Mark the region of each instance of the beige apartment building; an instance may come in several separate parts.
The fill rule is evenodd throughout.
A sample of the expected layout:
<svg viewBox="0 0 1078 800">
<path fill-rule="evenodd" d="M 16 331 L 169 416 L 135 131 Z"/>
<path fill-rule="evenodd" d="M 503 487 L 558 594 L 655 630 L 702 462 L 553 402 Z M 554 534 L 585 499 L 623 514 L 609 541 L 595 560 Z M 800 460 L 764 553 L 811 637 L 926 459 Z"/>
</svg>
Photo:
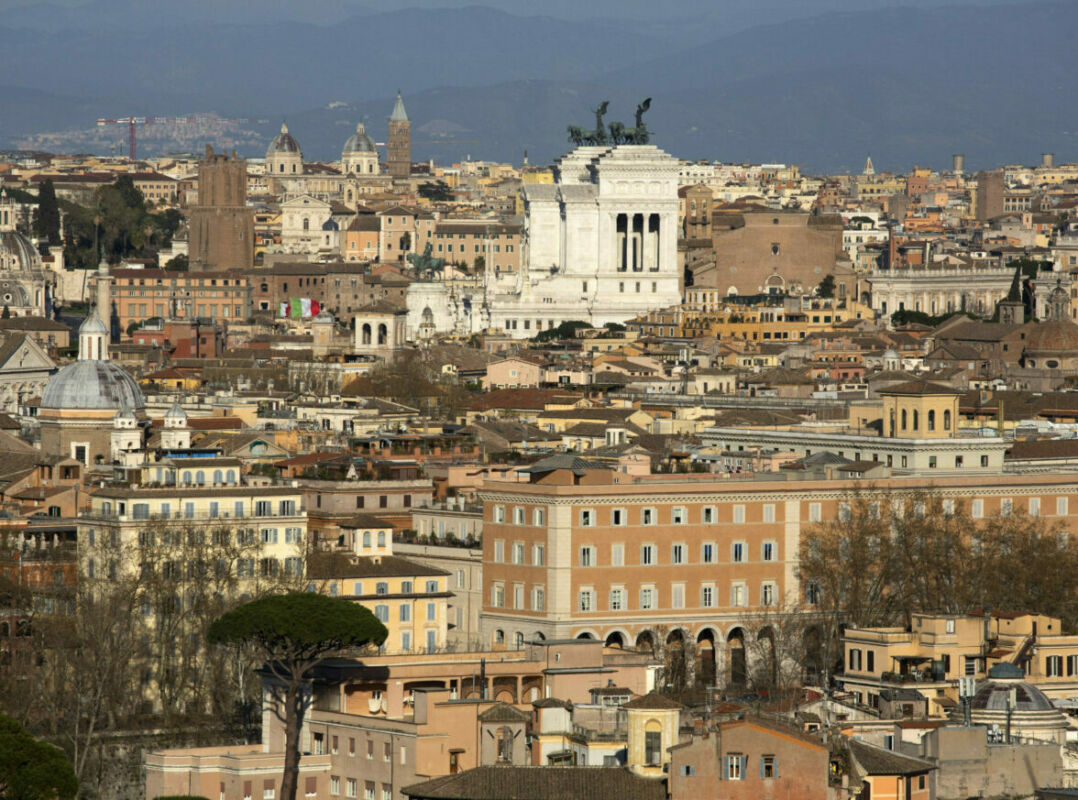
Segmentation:
<svg viewBox="0 0 1078 800">
<path fill-rule="evenodd" d="M 299 793 L 316 800 L 399 800 L 403 786 L 483 765 L 528 763 L 525 729 L 532 703 L 552 696 L 576 703 L 588 703 L 591 690 L 612 681 L 635 696 L 650 691 L 654 670 L 645 654 L 606 652 L 599 642 L 543 642 L 494 658 L 488 653 L 421 654 L 338 659 L 316 669 L 313 681 L 313 704 L 302 729 Z M 144 757 L 147 800 L 164 795 L 193 794 L 225 800 L 270 800 L 280 788 L 284 743 L 283 724 L 270 708 L 267 693 L 261 745 L 148 751 Z"/>
<path fill-rule="evenodd" d="M 844 686 L 861 703 L 879 710 L 882 697 L 893 696 L 897 690 L 914 689 L 926 697 L 930 714 L 943 715 L 957 703 L 959 678 L 969 677 L 984 681 L 993 666 L 1004 662 L 1022 669 L 1024 680 L 1051 697 L 1072 698 L 1078 690 L 1078 635 L 1063 635 L 1059 619 L 1032 613 L 993 613 L 973 615 L 913 615 L 910 628 L 849 628 L 842 639 L 845 662 Z"/>
<path fill-rule="evenodd" d="M 853 480 L 757 480 L 691 476 L 627 476 L 571 456 L 559 456 L 529 467 L 530 484 L 488 481 L 479 494 L 484 503 L 483 569 L 484 597 L 481 631 L 490 647 L 536 639 L 588 638 L 615 645 L 659 650 L 670 646 L 695 648 L 697 667 L 704 679 L 745 680 L 747 636 L 759 614 L 796 604 L 810 607 L 819 600 L 816 588 L 798 583 L 797 564 L 801 535 L 815 524 L 836 520 L 848 511 L 853 492 L 879 492 L 882 497 L 929 490 L 942 496 L 944 504 L 961 502 L 974 519 L 1019 513 L 1049 517 L 1075 529 L 1078 487 L 1071 475 L 941 475 L 930 484 L 922 478 L 884 478 L 869 485 Z"/>
</svg>

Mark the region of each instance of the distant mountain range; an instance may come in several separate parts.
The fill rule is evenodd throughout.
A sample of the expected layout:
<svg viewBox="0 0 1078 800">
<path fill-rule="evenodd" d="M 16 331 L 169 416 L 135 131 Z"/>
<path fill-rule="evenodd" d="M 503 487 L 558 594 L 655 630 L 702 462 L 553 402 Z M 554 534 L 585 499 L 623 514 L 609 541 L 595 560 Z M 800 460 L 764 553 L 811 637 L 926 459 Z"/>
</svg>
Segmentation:
<svg viewBox="0 0 1078 800">
<path fill-rule="evenodd" d="M 215 111 L 224 116 L 256 116 L 275 120 L 261 131 L 268 140 L 284 117 L 309 158 L 333 159 L 359 119 L 381 141 L 396 88 L 402 88 L 413 127 L 413 157 L 451 161 L 465 156 L 520 161 L 526 148 L 532 162 L 546 162 L 567 149 L 565 125 L 592 126 L 591 110 L 601 98 L 612 100 L 608 120 L 630 121 L 637 101 L 654 97 L 647 120 L 656 144 L 683 158 L 796 162 L 813 171 L 858 171 L 870 153 L 878 168 L 907 169 L 915 163 L 945 167 L 952 152 L 965 152 L 969 168 L 1015 161 L 1034 163 L 1042 151 L 1056 152 L 1058 160 L 1078 159 L 1078 93 L 1071 82 L 1078 55 L 1071 41 L 1078 26 L 1078 2 L 1061 0 L 985 7 L 886 8 L 792 20 L 784 4 L 785 20 L 723 35 L 723 22 L 708 17 L 690 40 L 676 24 L 651 26 L 632 20 L 574 20 L 522 16 L 484 7 L 355 13 L 333 26 L 277 21 L 247 25 L 178 23 L 154 31 L 113 29 L 103 35 L 39 30 L 3 19 L 0 29 L 0 77 L 13 88 L 0 87 L 0 148 L 30 132 L 89 126 L 97 116 Z M 349 10 L 348 0 L 319 0 L 319 9 Z"/>
</svg>

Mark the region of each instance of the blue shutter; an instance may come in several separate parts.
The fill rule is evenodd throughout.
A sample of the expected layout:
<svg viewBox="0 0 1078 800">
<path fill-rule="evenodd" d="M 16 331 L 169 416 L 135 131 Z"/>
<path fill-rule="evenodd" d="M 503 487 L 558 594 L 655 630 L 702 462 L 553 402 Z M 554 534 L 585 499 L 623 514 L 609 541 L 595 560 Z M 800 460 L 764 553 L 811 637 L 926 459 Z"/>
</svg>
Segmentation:
<svg viewBox="0 0 1078 800">
<path fill-rule="evenodd" d="M 765 777 L 764 772 L 764 759 L 762 756 L 759 760 L 759 777 L 762 781 Z"/>
<path fill-rule="evenodd" d="M 778 761 L 777 756 L 773 758 L 773 775 L 775 779 L 779 779 Z"/>
<path fill-rule="evenodd" d="M 748 756 L 740 756 L 741 766 L 741 780 L 747 780 L 747 766 Z"/>
</svg>

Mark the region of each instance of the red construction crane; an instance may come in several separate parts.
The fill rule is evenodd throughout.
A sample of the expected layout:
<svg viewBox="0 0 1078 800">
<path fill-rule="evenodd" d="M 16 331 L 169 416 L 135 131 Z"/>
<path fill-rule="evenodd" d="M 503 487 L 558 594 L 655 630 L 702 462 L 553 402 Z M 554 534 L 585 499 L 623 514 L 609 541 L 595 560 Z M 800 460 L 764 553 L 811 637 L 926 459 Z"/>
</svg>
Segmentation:
<svg viewBox="0 0 1078 800">
<path fill-rule="evenodd" d="M 212 121 L 220 121 L 240 123 L 247 123 L 251 120 L 245 119 L 224 120 L 213 115 L 201 114 L 196 114 L 187 116 L 171 117 L 137 116 L 124 117 L 112 119 L 102 118 L 97 119 L 97 126 L 114 125 L 124 125 L 128 126 L 129 159 L 134 162 L 136 158 L 136 125 L 147 125 L 155 123 L 176 124 L 191 124 Z"/>
<path fill-rule="evenodd" d="M 98 118 L 97 123 L 98 127 L 113 124 L 123 124 L 128 126 L 129 159 L 133 162 L 136 158 L 136 124 L 146 124 L 148 118 L 144 117 L 132 117 L 113 119 Z"/>
</svg>

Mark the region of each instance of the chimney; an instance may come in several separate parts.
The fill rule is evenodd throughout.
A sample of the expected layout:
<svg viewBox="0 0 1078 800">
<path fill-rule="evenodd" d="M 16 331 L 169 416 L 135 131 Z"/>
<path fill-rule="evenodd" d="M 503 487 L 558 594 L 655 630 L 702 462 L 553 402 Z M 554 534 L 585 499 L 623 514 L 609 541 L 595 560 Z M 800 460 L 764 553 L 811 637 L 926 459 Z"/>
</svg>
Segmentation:
<svg viewBox="0 0 1078 800">
<path fill-rule="evenodd" d="M 1054 153 L 1042 153 L 1041 160 L 1041 168 L 1054 168 Z"/>
<path fill-rule="evenodd" d="M 952 170 L 955 175 L 959 175 L 964 173 L 964 154 L 954 154 L 952 157 Z"/>
</svg>

